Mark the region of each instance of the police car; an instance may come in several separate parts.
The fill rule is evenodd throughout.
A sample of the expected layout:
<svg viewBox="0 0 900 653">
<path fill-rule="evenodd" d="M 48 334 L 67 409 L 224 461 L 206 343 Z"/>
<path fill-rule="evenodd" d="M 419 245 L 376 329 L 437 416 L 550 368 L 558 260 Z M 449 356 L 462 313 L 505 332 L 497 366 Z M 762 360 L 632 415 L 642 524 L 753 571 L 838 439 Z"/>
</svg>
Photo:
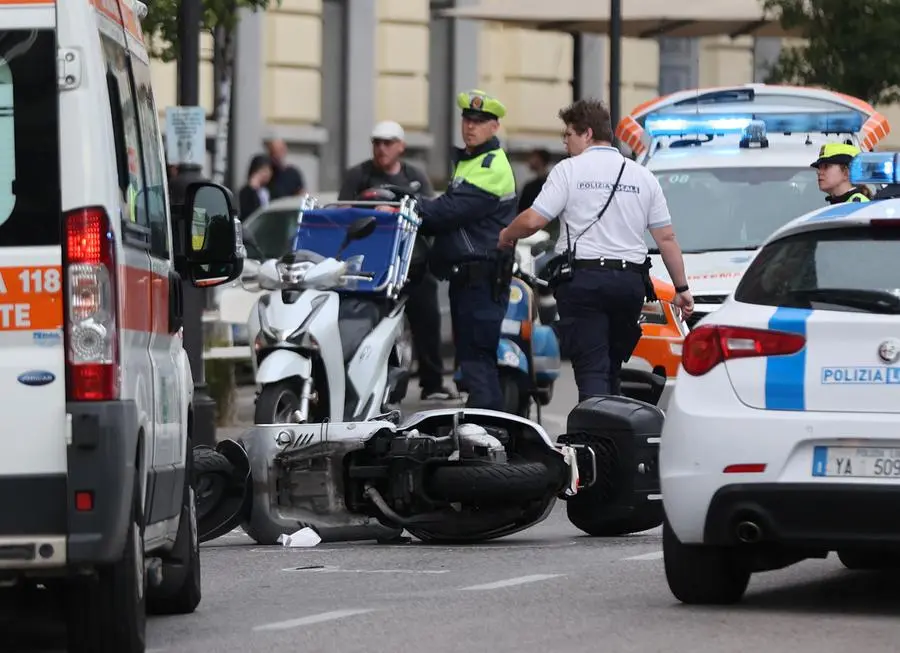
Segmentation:
<svg viewBox="0 0 900 653">
<path fill-rule="evenodd" d="M 900 198 L 829 206 L 793 220 L 770 237 L 755 256 L 733 294 L 685 338 L 682 361 L 661 437 L 660 474 L 665 516 L 663 543 L 666 576 L 672 593 L 684 603 L 734 603 L 744 595 L 751 572 L 780 568 L 807 558 L 824 558 L 833 550 L 848 568 L 900 565 L 900 391 Z M 858 154 L 851 167 L 851 182 L 874 184 L 894 182 L 900 163 L 897 153 Z"/>
<path fill-rule="evenodd" d="M 824 143 L 846 140 L 863 150 L 870 150 L 890 132 L 889 122 L 870 105 L 858 99 L 823 89 L 752 84 L 743 86 L 682 91 L 646 102 L 620 121 L 616 135 L 627 148 L 656 175 L 664 191 L 683 252 L 686 270 L 696 305 L 687 325 L 692 326 L 720 305 L 735 288 L 753 254 L 767 236 L 793 218 L 825 205 L 825 195 L 818 187 L 815 169 L 809 168 Z M 650 236 L 646 236 L 654 272 L 669 281 L 664 265 Z"/>
</svg>

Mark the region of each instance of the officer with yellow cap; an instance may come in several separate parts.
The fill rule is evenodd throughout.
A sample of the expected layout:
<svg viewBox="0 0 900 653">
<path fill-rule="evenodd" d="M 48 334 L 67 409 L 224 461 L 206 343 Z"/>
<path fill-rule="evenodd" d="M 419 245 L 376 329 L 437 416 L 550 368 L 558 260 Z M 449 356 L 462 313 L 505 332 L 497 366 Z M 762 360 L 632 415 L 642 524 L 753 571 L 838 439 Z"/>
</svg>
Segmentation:
<svg viewBox="0 0 900 653">
<path fill-rule="evenodd" d="M 866 186 L 856 187 L 849 180 L 849 166 L 854 157 L 860 153 L 860 149 L 853 145 L 842 143 L 827 143 L 820 148 L 818 159 L 812 163 L 810 167 L 817 168 L 819 189 L 827 194 L 827 201 L 832 204 L 851 202 L 866 202 L 871 200 L 871 190 Z"/>
<path fill-rule="evenodd" d="M 507 309 L 513 260 L 512 253 L 497 250 L 499 232 L 508 225 L 516 215 L 516 185 L 513 170 L 497 136 L 499 121 L 506 113 L 506 107 L 497 99 L 478 89 L 459 93 L 456 104 L 462 111 L 461 136 L 465 146 L 455 151 L 452 179 L 446 192 L 438 198 L 421 200 L 419 205 L 423 234 L 435 236 L 430 257 L 430 267 L 438 278 L 449 280 L 449 295 L 456 356 L 462 378 L 459 386 L 469 392 L 467 407 L 503 410 L 503 401 L 496 361 L 502 323 Z"/>
</svg>

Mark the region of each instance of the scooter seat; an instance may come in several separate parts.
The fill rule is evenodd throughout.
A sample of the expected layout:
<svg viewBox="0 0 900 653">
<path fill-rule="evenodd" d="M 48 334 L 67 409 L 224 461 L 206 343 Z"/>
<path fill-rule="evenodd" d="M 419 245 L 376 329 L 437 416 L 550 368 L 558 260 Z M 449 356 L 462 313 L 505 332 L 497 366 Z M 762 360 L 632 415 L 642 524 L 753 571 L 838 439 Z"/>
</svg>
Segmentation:
<svg viewBox="0 0 900 653">
<path fill-rule="evenodd" d="M 376 299 L 345 295 L 341 297 L 339 308 L 339 332 L 341 340 L 345 365 L 349 363 L 368 334 L 372 332 L 381 321 L 385 314 L 384 305 Z"/>
</svg>

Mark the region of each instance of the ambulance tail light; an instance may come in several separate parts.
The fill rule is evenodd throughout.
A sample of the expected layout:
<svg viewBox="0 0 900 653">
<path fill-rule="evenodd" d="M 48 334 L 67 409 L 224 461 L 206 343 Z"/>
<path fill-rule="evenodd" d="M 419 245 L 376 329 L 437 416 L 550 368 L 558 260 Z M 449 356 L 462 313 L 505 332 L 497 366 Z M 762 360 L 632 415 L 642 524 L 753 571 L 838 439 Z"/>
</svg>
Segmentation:
<svg viewBox="0 0 900 653">
<path fill-rule="evenodd" d="M 66 310 L 67 394 L 70 401 L 108 401 L 119 397 L 119 354 L 117 341 L 118 311 L 116 276 L 115 243 L 108 216 L 102 206 L 74 210 L 65 215 L 65 243 L 63 257 L 66 286 Z"/>
<path fill-rule="evenodd" d="M 709 372 L 719 364 L 728 360 L 741 358 L 791 355 L 801 350 L 805 345 L 805 337 L 799 334 L 742 327 L 717 325 L 701 325 L 691 331 L 686 337 L 683 344 L 682 364 L 686 373 L 695 376 L 701 376 Z"/>
<path fill-rule="evenodd" d="M 663 325 L 667 324 L 667 317 L 662 302 L 658 300 L 644 303 L 640 318 L 641 324 L 652 324 Z"/>
</svg>

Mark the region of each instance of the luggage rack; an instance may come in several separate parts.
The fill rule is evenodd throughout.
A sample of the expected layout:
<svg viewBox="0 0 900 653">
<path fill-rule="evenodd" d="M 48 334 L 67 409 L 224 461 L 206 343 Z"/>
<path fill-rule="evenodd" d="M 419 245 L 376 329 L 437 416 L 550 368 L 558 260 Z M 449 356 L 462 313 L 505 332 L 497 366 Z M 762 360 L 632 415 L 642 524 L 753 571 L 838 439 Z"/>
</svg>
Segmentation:
<svg viewBox="0 0 900 653">
<path fill-rule="evenodd" d="M 408 196 L 398 201 L 367 201 L 355 200 L 330 202 L 321 206 L 316 198 L 307 195 L 303 199 L 298 215 L 293 250 L 308 249 L 327 256 L 334 255 L 343 240 L 345 229 L 356 219 L 369 216 L 376 218 L 376 230 L 371 236 L 351 243 L 346 249 L 345 256 L 364 255 L 367 272 L 375 272 L 375 278 L 371 281 L 360 281 L 352 292 L 382 294 L 395 301 L 407 283 L 412 254 L 418 230 L 422 223 L 418 213 L 416 199 Z M 375 207 L 392 207 L 393 211 L 377 211 Z M 341 231 L 333 227 L 345 227 Z"/>
</svg>

